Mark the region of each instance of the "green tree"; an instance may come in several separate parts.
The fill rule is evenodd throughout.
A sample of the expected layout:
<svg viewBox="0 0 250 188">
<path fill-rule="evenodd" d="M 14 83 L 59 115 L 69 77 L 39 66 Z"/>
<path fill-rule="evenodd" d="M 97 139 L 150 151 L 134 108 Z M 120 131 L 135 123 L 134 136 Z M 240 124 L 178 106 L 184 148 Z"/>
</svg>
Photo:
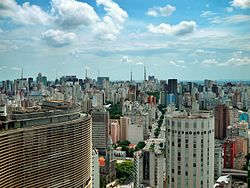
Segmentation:
<svg viewBox="0 0 250 188">
<path fill-rule="evenodd" d="M 133 173 L 133 162 L 129 160 L 127 160 L 121 163 L 116 163 L 115 167 L 117 179 L 119 179 L 120 182 L 123 183 L 129 179 L 129 178 Z"/>
</svg>

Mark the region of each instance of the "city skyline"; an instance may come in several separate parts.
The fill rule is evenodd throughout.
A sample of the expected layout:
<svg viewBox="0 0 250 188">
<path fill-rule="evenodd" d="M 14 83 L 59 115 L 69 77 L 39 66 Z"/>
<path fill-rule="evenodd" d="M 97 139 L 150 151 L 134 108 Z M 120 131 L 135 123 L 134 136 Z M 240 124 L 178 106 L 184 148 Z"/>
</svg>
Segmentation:
<svg viewBox="0 0 250 188">
<path fill-rule="evenodd" d="M 181 80 L 197 80 L 210 79 L 217 80 L 221 79 L 244 80 L 249 80 L 248 72 L 250 68 L 250 49 L 249 45 L 250 39 L 250 4 L 248 0 L 237 0 L 220 2 L 206 1 L 202 2 L 176 1 L 150 0 L 146 1 L 140 0 L 135 1 L 129 0 L 98 0 L 94 1 L 86 0 L 79 1 L 73 0 L 57 0 L 45 1 L 31 0 L 27 2 L 20 0 L 7 0 L 0 3 L 0 80 L 13 79 L 21 77 L 21 71 L 23 67 L 25 77 L 36 77 L 38 72 L 41 72 L 51 80 L 64 75 L 76 75 L 83 78 L 87 68 L 89 77 L 96 78 L 99 72 L 99 76 L 108 76 L 113 80 L 130 80 L 130 70 L 133 70 L 133 80 L 143 80 L 143 66 L 147 66 L 147 75 L 154 75 L 159 79 L 177 78 Z"/>
</svg>

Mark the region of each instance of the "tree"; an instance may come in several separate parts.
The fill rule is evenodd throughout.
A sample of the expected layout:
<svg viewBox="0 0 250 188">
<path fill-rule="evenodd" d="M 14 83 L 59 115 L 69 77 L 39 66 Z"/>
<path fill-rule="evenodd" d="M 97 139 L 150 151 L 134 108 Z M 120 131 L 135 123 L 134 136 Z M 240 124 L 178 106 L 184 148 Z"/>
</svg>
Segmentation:
<svg viewBox="0 0 250 188">
<path fill-rule="evenodd" d="M 121 163 L 116 163 L 115 167 L 117 179 L 119 179 L 120 182 L 123 183 L 129 179 L 129 178 L 133 173 L 133 162 L 129 160 L 127 160 Z"/>
<path fill-rule="evenodd" d="M 141 141 L 140 143 L 139 141 L 135 148 L 135 151 L 138 151 L 144 148 L 146 144 L 144 143 L 146 142 Z"/>
</svg>

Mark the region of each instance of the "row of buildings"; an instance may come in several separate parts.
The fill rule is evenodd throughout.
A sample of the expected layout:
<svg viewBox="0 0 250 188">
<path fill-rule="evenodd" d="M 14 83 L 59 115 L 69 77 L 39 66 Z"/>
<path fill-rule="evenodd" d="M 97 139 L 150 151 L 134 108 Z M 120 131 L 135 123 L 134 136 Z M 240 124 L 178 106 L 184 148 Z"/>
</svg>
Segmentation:
<svg viewBox="0 0 250 188">
<path fill-rule="evenodd" d="M 130 158 L 134 164 L 133 183 L 134 187 L 155 187 L 159 188 L 172 187 L 208 187 L 228 185 L 233 181 L 229 174 L 225 174 L 225 170 L 229 169 L 242 170 L 246 167 L 246 156 L 249 151 L 249 128 L 250 86 L 244 83 L 219 83 L 209 80 L 202 82 L 180 82 L 176 79 L 172 79 L 159 81 L 152 76 L 140 83 L 133 81 L 110 82 L 109 77 L 100 77 L 96 80 L 88 78 L 79 79 L 75 76 L 64 76 L 54 81 L 48 81 L 46 77 L 39 73 L 36 80 L 23 78 L 12 81 L 7 80 L 0 83 L 0 125 L 1 129 L 0 136 L 2 147 L 1 153 L 3 161 L 0 176 L 3 187 L 91 187 L 98 188 L 116 180 L 116 173 L 115 166 L 117 159 L 126 159 L 126 152 L 115 149 L 114 145 L 122 141 L 129 140 L 132 149 L 139 142 L 145 142 L 145 147 L 139 151 L 135 150 L 134 158 Z M 220 180 L 231 179 L 227 183 Z M 154 134 L 157 129 L 160 134 Z M 219 177 L 229 175 L 224 178 Z"/>
</svg>

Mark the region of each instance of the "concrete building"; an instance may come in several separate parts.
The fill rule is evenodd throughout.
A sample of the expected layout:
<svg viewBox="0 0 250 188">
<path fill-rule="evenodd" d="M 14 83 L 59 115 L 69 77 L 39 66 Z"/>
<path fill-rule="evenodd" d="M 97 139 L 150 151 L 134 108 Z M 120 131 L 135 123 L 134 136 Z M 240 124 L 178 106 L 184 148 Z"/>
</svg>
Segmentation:
<svg viewBox="0 0 250 188">
<path fill-rule="evenodd" d="M 100 188 L 100 173 L 99 160 L 98 151 L 95 149 L 93 149 L 92 154 L 92 188 Z"/>
<path fill-rule="evenodd" d="M 181 187 L 194 188 L 192 187 L 201 188 L 211 188 L 214 184 L 214 117 L 208 112 L 203 112 L 191 114 L 185 113 L 177 112 L 170 114 L 166 115 L 166 169 L 167 187 L 172 187 L 174 188 Z"/>
<path fill-rule="evenodd" d="M 129 117 L 120 117 L 120 140 L 123 141 L 127 139 L 128 131 L 128 126 L 129 126 L 131 121 Z"/>
<path fill-rule="evenodd" d="M 142 125 L 134 124 L 130 124 L 128 127 L 128 132 L 126 140 L 130 141 L 133 144 L 137 144 L 139 142 L 144 140 L 144 129 Z"/>
<path fill-rule="evenodd" d="M 223 163 L 224 165 L 223 160 L 223 141 L 215 139 L 214 157 L 214 175 L 215 179 L 219 178 L 221 175 L 222 173 Z"/>
<path fill-rule="evenodd" d="M 177 95 L 177 79 L 168 79 L 168 93 L 172 94 Z"/>
<path fill-rule="evenodd" d="M 111 120 L 110 127 L 111 136 L 113 143 L 118 143 L 116 142 L 120 140 L 120 125 L 118 120 Z"/>
<path fill-rule="evenodd" d="M 2 188 L 17 187 L 33 188 L 36 187 L 63 187 L 92 188 L 91 171 L 92 138 L 91 127 L 91 116 L 81 113 L 81 108 L 69 106 L 68 103 L 52 101 L 47 103 L 39 109 L 28 109 L 24 111 L 14 111 L 9 120 L 4 121 L 0 121 L 0 157 L 1 161 L 0 166 L 0 180 Z"/>
<path fill-rule="evenodd" d="M 152 139 L 148 141 L 146 145 L 143 149 L 142 151 L 143 155 L 143 163 L 142 165 L 143 167 L 141 172 L 142 176 L 142 183 L 145 187 L 149 187 L 164 188 L 164 182 L 165 162 L 164 153 L 160 145 L 161 142 L 164 142 L 164 140 L 158 139 Z"/>
<path fill-rule="evenodd" d="M 107 149 L 108 140 L 109 136 L 109 112 L 104 110 L 105 109 L 97 109 L 92 112 L 92 118 L 93 124 L 92 129 L 92 133 L 93 147 L 98 149 L 99 150 L 103 150 Z"/>
<path fill-rule="evenodd" d="M 222 140 L 226 138 L 226 133 L 227 127 L 228 127 L 230 123 L 229 110 L 225 105 L 218 105 L 215 109 L 215 138 L 218 139 Z"/>
</svg>

